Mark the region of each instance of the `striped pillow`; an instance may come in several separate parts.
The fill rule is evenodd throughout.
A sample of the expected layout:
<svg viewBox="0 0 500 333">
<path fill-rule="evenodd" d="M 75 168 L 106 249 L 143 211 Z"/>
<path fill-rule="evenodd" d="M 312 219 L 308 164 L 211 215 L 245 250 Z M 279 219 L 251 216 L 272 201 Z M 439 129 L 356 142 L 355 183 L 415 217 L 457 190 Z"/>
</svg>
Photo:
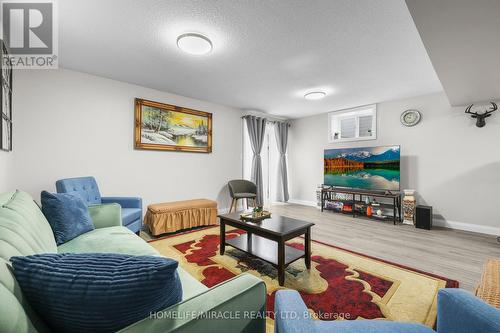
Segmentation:
<svg viewBox="0 0 500 333">
<path fill-rule="evenodd" d="M 181 301 L 182 295 L 182 287 L 177 271 L 178 261 L 163 257 L 92 253 L 82 254 L 64 253 L 66 254 L 43 254 L 11 258 L 14 274 L 24 294 L 33 308 L 55 332 L 113 332 L 149 316 L 153 312 L 161 310 Z"/>
</svg>

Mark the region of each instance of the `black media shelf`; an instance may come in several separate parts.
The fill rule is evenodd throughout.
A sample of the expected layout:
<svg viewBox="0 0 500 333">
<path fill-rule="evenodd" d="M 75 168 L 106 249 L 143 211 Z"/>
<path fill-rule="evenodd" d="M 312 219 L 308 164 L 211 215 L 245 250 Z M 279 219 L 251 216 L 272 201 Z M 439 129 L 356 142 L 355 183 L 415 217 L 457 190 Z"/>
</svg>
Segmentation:
<svg viewBox="0 0 500 333">
<path fill-rule="evenodd" d="M 329 188 L 323 188 L 321 192 L 321 211 L 323 212 L 325 209 L 340 213 L 352 215 L 353 217 L 362 216 L 368 217 L 377 220 L 384 220 L 387 218 L 382 218 L 374 215 L 370 216 L 367 215 L 365 210 L 356 209 L 356 205 L 366 207 L 371 205 L 365 203 L 362 199 L 366 197 L 383 198 L 392 200 L 392 203 L 378 203 L 372 206 L 374 210 L 384 208 L 393 210 L 392 220 L 394 225 L 398 222 L 402 222 L 401 192 L 397 191 L 385 191 L 387 192 L 377 191 L 362 190 L 343 188 L 338 188 L 333 187 Z M 352 206 L 352 211 L 345 211 L 337 209 L 330 209 L 325 207 L 325 203 L 329 201 L 341 202 Z M 350 195 L 351 199 L 336 200 L 332 198 L 334 194 L 338 194 L 340 193 Z"/>
</svg>

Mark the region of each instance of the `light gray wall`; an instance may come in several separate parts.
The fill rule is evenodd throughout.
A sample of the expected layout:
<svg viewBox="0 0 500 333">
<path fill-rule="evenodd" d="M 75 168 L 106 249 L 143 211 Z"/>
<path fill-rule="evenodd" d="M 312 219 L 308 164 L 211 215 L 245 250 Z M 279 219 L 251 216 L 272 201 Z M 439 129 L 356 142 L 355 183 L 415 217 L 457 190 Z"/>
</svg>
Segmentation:
<svg viewBox="0 0 500 333">
<path fill-rule="evenodd" d="M 492 101 L 500 99 L 500 69 L 498 58 L 500 51 L 500 40 L 499 36 L 500 26 L 500 1 L 496 0 L 405 0 L 435 70 L 452 105 L 457 106 L 475 102 Z"/>
<path fill-rule="evenodd" d="M 491 233 L 498 233 L 500 226 L 499 204 L 500 174 L 500 151 L 497 146 L 500 141 L 500 113 L 488 118 L 486 128 L 476 128 L 474 121 L 464 114 L 463 108 L 451 108 L 444 93 L 440 93 L 408 99 L 378 104 L 378 139 L 374 141 L 367 141 L 348 144 L 329 144 L 327 139 L 328 123 L 327 114 L 294 120 L 291 128 L 288 157 L 290 162 L 290 187 L 292 199 L 304 201 L 315 201 L 315 187 L 323 182 L 323 149 L 328 148 L 356 147 L 382 145 L 401 145 L 402 161 L 401 177 L 402 189 L 413 188 L 417 190 L 419 203 L 432 205 L 437 218 L 447 220 L 437 222 L 455 228 Z M 400 113 L 409 108 L 420 110 L 423 114 L 423 121 L 415 127 L 407 128 L 400 124 Z"/>
<path fill-rule="evenodd" d="M 12 153 L 8 153 L 3 151 L 0 151 L 0 193 L 1 193 L 12 190 L 11 186 L 13 186 L 11 183 L 10 179 L 11 175 L 11 168 L 13 159 L 12 158 Z"/>
<path fill-rule="evenodd" d="M 55 190 L 55 181 L 61 178 L 91 175 L 97 178 L 102 195 L 142 196 L 145 204 L 168 201 L 198 198 L 217 199 L 221 209 L 230 207 L 225 184 L 229 179 L 241 177 L 241 112 L 235 109 L 129 84 L 68 70 L 19 71 L 15 81 L 13 101 L 15 105 L 15 124 L 14 139 L 15 145 L 12 183 L 18 188 L 27 191 L 39 200 L 40 190 Z M 134 101 L 136 97 L 187 107 L 213 113 L 213 154 L 133 150 L 134 120 Z"/>
</svg>

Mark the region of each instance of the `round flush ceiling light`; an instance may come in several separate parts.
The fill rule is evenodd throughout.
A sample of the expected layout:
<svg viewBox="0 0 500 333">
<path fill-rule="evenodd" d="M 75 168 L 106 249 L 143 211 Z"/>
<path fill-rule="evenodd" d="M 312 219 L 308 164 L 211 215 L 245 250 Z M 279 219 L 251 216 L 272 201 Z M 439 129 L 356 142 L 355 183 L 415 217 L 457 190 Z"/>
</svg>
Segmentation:
<svg viewBox="0 0 500 333">
<path fill-rule="evenodd" d="M 186 33 L 181 35 L 177 39 L 177 46 L 183 51 L 190 54 L 195 55 L 203 55 L 207 54 L 212 51 L 213 46 L 211 41 L 207 37 L 197 33 Z"/>
<path fill-rule="evenodd" d="M 326 93 L 322 91 L 317 91 L 313 92 L 310 92 L 304 95 L 304 98 L 308 100 L 319 100 L 325 97 L 326 95 Z"/>
</svg>

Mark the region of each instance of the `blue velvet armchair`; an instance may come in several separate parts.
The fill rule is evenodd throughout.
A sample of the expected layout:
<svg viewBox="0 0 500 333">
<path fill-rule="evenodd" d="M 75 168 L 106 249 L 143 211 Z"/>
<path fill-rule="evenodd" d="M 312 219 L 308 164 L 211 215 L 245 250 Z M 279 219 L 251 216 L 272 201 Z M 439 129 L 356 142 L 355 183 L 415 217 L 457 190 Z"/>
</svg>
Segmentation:
<svg viewBox="0 0 500 333">
<path fill-rule="evenodd" d="M 275 333 L 300 333 L 304 332 L 333 333 L 437 333 L 429 327 L 417 324 L 379 320 L 331 321 L 320 321 L 311 319 L 308 311 L 298 292 L 293 290 L 281 290 L 276 293 L 275 304 Z M 437 329 L 438 333 L 487 333 L 500 332 L 500 310 L 494 308 L 468 292 L 461 289 L 441 289 L 438 294 L 438 310 Z"/>
<path fill-rule="evenodd" d="M 91 205 L 111 203 L 119 203 L 122 209 L 122 225 L 134 232 L 138 234 L 142 227 L 142 221 L 143 217 L 142 210 L 142 199 L 135 197 L 102 197 L 99 190 L 97 183 L 94 177 L 81 177 L 77 178 L 71 178 L 59 180 L 56 183 L 56 189 L 58 193 L 74 193 L 79 195 L 89 206 Z"/>
</svg>

